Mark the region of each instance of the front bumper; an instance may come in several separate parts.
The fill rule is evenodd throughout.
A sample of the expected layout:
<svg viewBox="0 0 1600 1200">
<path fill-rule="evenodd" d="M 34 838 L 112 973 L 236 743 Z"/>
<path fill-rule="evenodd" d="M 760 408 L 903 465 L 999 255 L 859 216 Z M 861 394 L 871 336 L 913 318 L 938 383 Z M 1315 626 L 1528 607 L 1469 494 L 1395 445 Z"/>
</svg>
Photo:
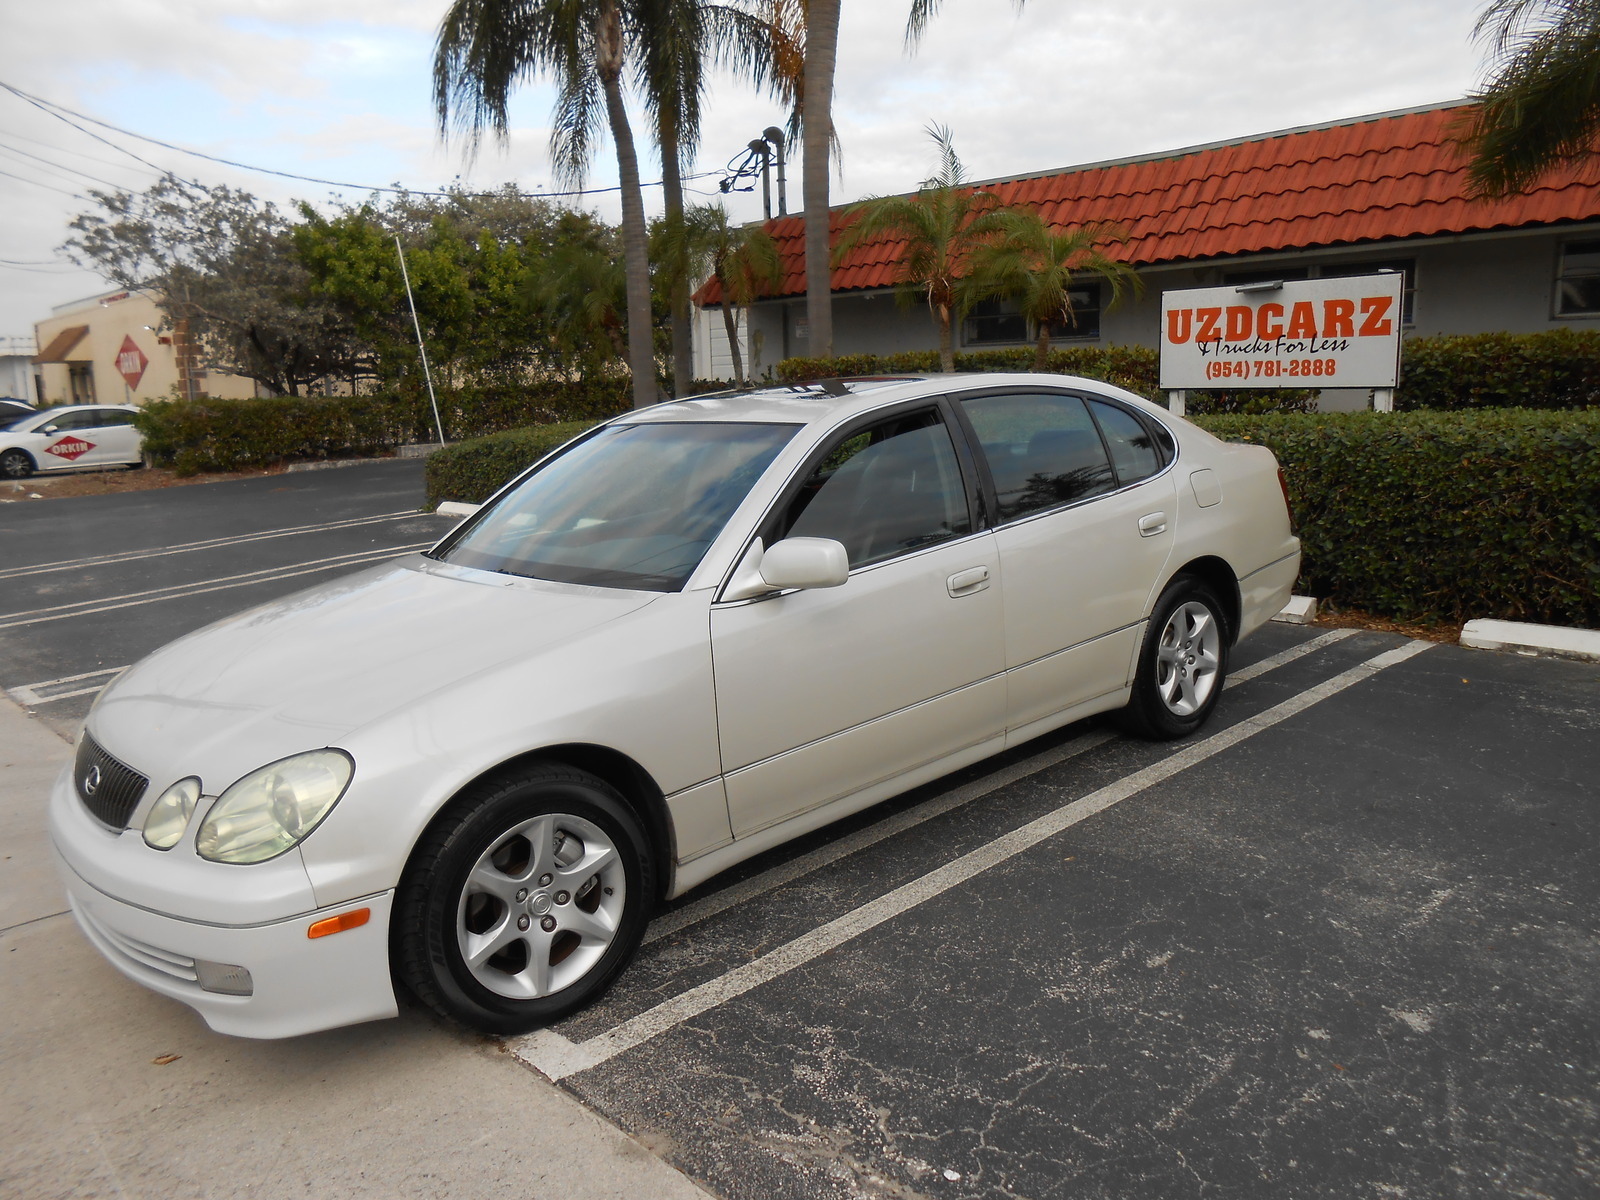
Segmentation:
<svg viewBox="0 0 1600 1200">
<path fill-rule="evenodd" d="M 398 1010 L 389 972 L 387 939 L 393 891 L 284 920 L 244 927 L 211 925 L 160 914 L 119 900 L 82 879 L 57 852 L 56 858 L 72 911 L 82 931 L 111 964 L 135 982 L 191 1006 L 217 1032 L 253 1038 L 287 1037 L 396 1015 Z M 197 979 L 197 960 L 245 967 L 250 972 L 251 995 L 228 995 L 205 991 Z M 372 910 L 369 922 L 358 928 L 315 939 L 308 937 L 308 927 L 315 921 L 364 907 Z"/>
</svg>

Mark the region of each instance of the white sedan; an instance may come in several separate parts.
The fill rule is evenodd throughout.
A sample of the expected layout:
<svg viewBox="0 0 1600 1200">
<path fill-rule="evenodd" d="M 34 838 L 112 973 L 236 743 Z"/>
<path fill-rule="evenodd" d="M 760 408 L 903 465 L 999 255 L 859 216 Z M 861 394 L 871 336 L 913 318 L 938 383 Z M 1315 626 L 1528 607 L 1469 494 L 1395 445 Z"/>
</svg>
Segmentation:
<svg viewBox="0 0 1600 1200">
<path fill-rule="evenodd" d="M 142 437 L 131 421 L 138 410 L 128 406 L 79 405 L 44 409 L 21 416 L 0 418 L 0 479 L 22 479 L 36 473 L 124 465 L 138 465 L 142 460 Z"/>
<path fill-rule="evenodd" d="M 1062 376 L 989 375 L 826 383 L 670 403 L 619 417 L 568 444 L 513 481 L 435 548 L 241 614 L 179 640 L 133 667 L 101 695 L 51 801 L 51 828 L 72 908 L 89 939 L 129 977 L 195 1007 L 216 1030 L 256 1037 L 286 1036 L 395 1014 L 397 983 L 444 1015 L 491 1034 L 521 1032 L 559 1018 L 601 993 L 634 954 L 653 908 L 756 853 L 1069 722 L 1110 711 L 1143 736 L 1179 738 L 1204 724 L 1221 694 L 1230 647 L 1285 605 L 1300 559 L 1271 452 L 1222 442 L 1160 408 L 1105 384 Z"/>
</svg>

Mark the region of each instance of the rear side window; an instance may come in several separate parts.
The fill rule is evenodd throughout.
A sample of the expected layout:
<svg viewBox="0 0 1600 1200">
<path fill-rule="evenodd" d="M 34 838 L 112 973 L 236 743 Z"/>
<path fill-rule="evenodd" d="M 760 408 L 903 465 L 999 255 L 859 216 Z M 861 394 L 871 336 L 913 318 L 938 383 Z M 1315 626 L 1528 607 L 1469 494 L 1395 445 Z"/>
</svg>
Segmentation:
<svg viewBox="0 0 1600 1200">
<path fill-rule="evenodd" d="M 781 521 L 778 536 L 822 537 L 839 541 L 846 547 L 852 569 L 971 532 L 966 494 L 949 432 L 934 409 L 891 418 L 839 440 L 806 480 Z"/>
<path fill-rule="evenodd" d="M 1163 456 L 1151 430 L 1137 418 L 1122 408 L 1098 400 L 1090 400 L 1089 404 L 1100 427 L 1110 451 L 1119 484 L 1125 486 L 1156 474 L 1163 466 Z"/>
<path fill-rule="evenodd" d="M 1045 509 L 1079 501 L 1112 490 L 1117 484 L 1103 442 L 1083 400 L 1075 396 L 1044 393 L 983 396 L 961 401 L 981 445 L 996 487 L 1000 522 L 1010 521 Z"/>
</svg>

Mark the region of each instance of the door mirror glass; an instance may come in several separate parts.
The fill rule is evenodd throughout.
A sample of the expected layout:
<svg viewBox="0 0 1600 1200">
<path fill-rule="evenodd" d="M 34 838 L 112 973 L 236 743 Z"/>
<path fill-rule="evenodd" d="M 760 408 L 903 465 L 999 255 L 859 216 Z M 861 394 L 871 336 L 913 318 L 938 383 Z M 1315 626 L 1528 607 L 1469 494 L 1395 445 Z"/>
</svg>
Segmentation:
<svg viewBox="0 0 1600 1200">
<path fill-rule="evenodd" d="M 759 573 L 765 584 L 778 589 L 803 589 L 836 587 L 846 583 L 849 572 L 848 554 L 843 544 L 833 539 L 811 537 L 791 537 L 778 542 L 764 552 L 760 560 Z"/>
</svg>

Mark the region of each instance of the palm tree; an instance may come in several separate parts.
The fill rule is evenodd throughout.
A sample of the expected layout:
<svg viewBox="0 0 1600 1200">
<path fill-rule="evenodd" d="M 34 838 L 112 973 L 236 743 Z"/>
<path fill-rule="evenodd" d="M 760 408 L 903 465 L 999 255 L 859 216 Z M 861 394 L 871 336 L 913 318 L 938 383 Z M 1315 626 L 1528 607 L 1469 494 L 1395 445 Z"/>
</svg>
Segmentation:
<svg viewBox="0 0 1600 1200">
<path fill-rule="evenodd" d="M 805 228 L 808 341 L 808 354 L 813 357 L 832 358 L 831 285 L 829 210 L 829 154 L 836 141 L 832 117 L 832 98 L 842 0 L 805 0 L 806 21 L 802 107 L 803 119 L 803 195 Z M 943 0 L 912 0 L 906 30 L 907 49 L 913 49 Z M 1026 0 L 1013 0 L 1019 11 Z"/>
<path fill-rule="evenodd" d="M 702 108 L 709 66 L 726 65 L 759 82 L 770 74 L 771 38 L 768 23 L 736 7 L 699 0 L 631 0 L 639 31 L 634 78 L 654 121 L 662 166 L 664 222 L 669 226 L 681 224 L 684 216 L 683 163 L 693 158 L 699 143 Z M 683 261 L 662 263 L 670 288 L 669 299 L 674 395 L 687 395 L 693 373 L 690 316 L 691 273 Z M 683 238 L 668 239 L 668 245 L 685 245 Z"/>
<path fill-rule="evenodd" d="M 688 210 L 686 223 L 691 232 L 694 260 L 716 280 L 721 291 L 723 319 L 731 355 L 736 385 L 745 384 L 744 362 L 738 334 L 738 310 L 766 292 L 777 290 L 783 275 L 782 259 L 775 242 L 762 226 L 737 226 L 730 223 L 725 207 L 716 204 L 697 206 Z"/>
<path fill-rule="evenodd" d="M 1500 197 L 1528 188 L 1552 167 L 1591 156 L 1600 130 L 1600 0 L 1491 0 L 1476 23 L 1475 38 L 1491 40 L 1492 73 L 1485 86 L 1471 96 L 1476 103 L 1461 124 L 1461 137 L 1472 157 L 1468 182 L 1475 196 Z"/>
<path fill-rule="evenodd" d="M 904 239 L 899 265 L 899 297 L 904 304 L 925 297 L 938 328 L 941 370 L 954 372 L 953 323 L 962 302 L 961 280 L 971 256 L 985 240 L 1003 231 L 999 200 L 993 193 L 967 188 L 964 169 L 955 151 L 949 129 L 930 125 L 927 130 L 939 149 L 939 170 L 912 195 L 868 198 L 845 212 L 845 225 L 834 258 L 839 262 L 861 244 L 889 236 Z"/>
<path fill-rule="evenodd" d="M 601 369 L 612 361 L 627 362 L 626 313 L 626 269 L 607 248 L 592 241 L 562 243 L 543 256 L 528 275 L 527 301 L 549 326 L 559 348 L 573 359 Z"/>
<path fill-rule="evenodd" d="M 1000 296 L 1016 299 L 1020 312 L 1036 329 L 1035 371 L 1046 370 L 1052 325 L 1075 325 L 1071 291 L 1074 273 L 1093 273 L 1109 283 L 1113 306 L 1130 290 L 1142 291 L 1142 283 L 1127 265 L 1106 255 L 1097 247 L 1109 241 L 1126 242 L 1126 233 L 1114 225 L 1100 222 L 1058 232 L 1033 208 L 1017 208 L 995 214 L 1000 236 L 975 248 L 971 261 L 971 273 L 964 282 L 961 300 L 964 308 L 981 299 Z"/>
<path fill-rule="evenodd" d="M 603 118 L 608 123 L 618 160 L 627 298 L 627 341 L 635 408 L 650 406 L 656 399 L 647 232 L 636 152 L 622 91 L 627 45 L 638 24 L 620 0 L 524 0 L 510 5 L 500 0 L 454 0 L 439 29 L 434 65 L 434 97 L 442 132 L 448 133 L 452 122 L 475 141 L 487 126 L 504 140 L 508 131 L 507 101 L 512 87 L 525 76 L 542 71 L 555 77 L 559 89 L 551 142 L 556 171 L 563 178 L 580 185 L 587 172 Z"/>
</svg>

